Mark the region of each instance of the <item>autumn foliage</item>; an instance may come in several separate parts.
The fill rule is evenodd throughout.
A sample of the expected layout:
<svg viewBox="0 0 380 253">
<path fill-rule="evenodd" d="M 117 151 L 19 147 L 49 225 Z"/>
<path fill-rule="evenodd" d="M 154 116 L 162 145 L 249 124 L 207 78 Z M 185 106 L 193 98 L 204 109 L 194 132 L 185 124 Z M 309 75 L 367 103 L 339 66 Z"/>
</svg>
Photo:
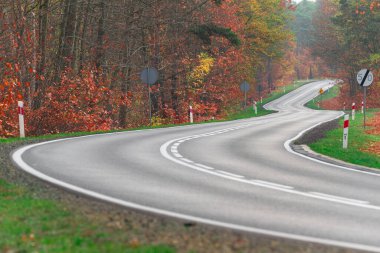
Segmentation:
<svg viewBox="0 0 380 253">
<path fill-rule="evenodd" d="M 149 88 L 152 108 L 152 121 L 154 125 L 187 122 L 189 105 L 193 105 L 196 122 L 222 117 L 232 110 L 240 110 L 243 97 L 238 87 L 244 79 L 252 85 L 248 97 L 256 99 L 278 87 L 294 80 L 297 76 L 295 65 L 303 66 L 295 52 L 296 44 L 289 27 L 296 9 L 293 1 L 277 0 L 260 1 L 256 0 L 190 1 L 155 0 L 148 6 L 141 1 L 96 0 L 92 1 L 73 0 L 54 1 L 50 0 L 28 1 L 0 1 L 0 137 L 18 136 L 17 100 L 25 101 L 26 127 L 28 136 L 63 132 L 119 129 L 149 125 L 149 94 L 147 85 L 142 83 L 139 76 L 142 69 L 148 66 L 157 68 L 160 74 L 158 82 Z M 306 77 L 310 68 L 299 69 L 299 76 Z"/>
</svg>

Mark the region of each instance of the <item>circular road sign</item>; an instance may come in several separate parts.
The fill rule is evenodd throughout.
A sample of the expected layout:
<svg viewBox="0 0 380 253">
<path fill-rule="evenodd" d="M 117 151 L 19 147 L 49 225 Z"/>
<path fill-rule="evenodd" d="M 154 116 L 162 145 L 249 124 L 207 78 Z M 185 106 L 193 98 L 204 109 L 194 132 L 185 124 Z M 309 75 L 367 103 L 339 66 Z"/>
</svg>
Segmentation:
<svg viewBox="0 0 380 253">
<path fill-rule="evenodd" d="M 147 67 L 149 68 L 146 68 L 142 71 L 140 76 L 143 83 L 150 85 L 152 85 L 157 82 L 159 75 L 157 69 L 152 67 Z"/>
<path fill-rule="evenodd" d="M 244 81 L 240 86 L 241 91 L 244 92 L 248 92 L 250 88 L 250 86 L 248 82 L 246 81 Z"/>
<path fill-rule="evenodd" d="M 357 80 L 360 86 L 367 87 L 371 85 L 373 83 L 374 77 L 373 73 L 368 69 L 363 69 L 359 71 L 357 75 Z"/>
</svg>

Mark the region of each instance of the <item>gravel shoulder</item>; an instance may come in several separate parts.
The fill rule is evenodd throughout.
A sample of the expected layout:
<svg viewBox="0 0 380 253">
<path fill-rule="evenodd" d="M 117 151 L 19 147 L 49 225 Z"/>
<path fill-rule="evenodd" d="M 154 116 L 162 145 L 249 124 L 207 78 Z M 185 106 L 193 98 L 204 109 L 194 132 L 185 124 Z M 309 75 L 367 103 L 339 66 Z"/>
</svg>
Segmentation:
<svg viewBox="0 0 380 253">
<path fill-rule="evenodd" d="M 0 144 L 0 177 L 10 183 L 27 189 L 35 199 L 49 199 L 66 208 L 72 213 L 83 216 L 90 222 L 98 226 L 104 227 L 107 231 L 107 235 L 111 238 L 113 233 L 127 233 L 129 239 L 124 243 L 127 245 L 156 245 L 161 244 L 172 246 L 179 252 L 297 252 L 334 252 L 338 253 L 359 252 L 359 251 L 328 246 L 285 239 L 280 239 L 256 234 L 252 234 L 193 223 L 186 221 L 163 217 L 147 213 L 143 213 L 93 199 L 61 189 L 37 179 L 14 166 L 10 158 L 10 153 L 17 148 L 34 142 L 20 142 L 22 141 L 9 144 Z"/>
</svg>

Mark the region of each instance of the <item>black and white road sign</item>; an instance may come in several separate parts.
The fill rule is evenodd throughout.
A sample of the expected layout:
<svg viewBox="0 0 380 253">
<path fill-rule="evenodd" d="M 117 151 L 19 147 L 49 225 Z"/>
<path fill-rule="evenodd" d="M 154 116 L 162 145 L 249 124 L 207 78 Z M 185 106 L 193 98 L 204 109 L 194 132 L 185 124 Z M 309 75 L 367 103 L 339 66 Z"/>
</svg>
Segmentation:
<svg viewBox="0 0 380 253">
<path fill-rule="evenodd" d="M 369 86 L 373 83 L 374 77 L 372 72 L 368 69 L 363 69 L 359 71 L 357 75 L 357 80 L 360 86 L 364 87 L 368 87 Z"/>
</svg>

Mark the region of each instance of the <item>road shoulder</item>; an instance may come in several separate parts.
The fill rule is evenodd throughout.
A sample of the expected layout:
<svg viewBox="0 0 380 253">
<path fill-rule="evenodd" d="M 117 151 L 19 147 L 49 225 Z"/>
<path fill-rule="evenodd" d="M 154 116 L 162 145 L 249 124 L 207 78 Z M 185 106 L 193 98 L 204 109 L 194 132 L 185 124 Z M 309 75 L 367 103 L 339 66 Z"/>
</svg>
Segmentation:
<svg viewBox="0 0 380 253">
<path fill-rule="evenodd" d="M 321 124 L 313 128 L 306 132 L 301 136 L 290 144 L 290 146 L 294 152 L 311 158 L 322 162 L 331 164 L 337 166 L 344 167 L 355 170 L 369 173 L 380 174 L 380 170 L 360 165 L 350 163 L 325 155 L 316 152 L 311 149 L 308 145 L 318 140 L 326 137 L 326 133 L 331 130 L 339 127 L 339 118 L 331 121 Z"/>
</svg>

